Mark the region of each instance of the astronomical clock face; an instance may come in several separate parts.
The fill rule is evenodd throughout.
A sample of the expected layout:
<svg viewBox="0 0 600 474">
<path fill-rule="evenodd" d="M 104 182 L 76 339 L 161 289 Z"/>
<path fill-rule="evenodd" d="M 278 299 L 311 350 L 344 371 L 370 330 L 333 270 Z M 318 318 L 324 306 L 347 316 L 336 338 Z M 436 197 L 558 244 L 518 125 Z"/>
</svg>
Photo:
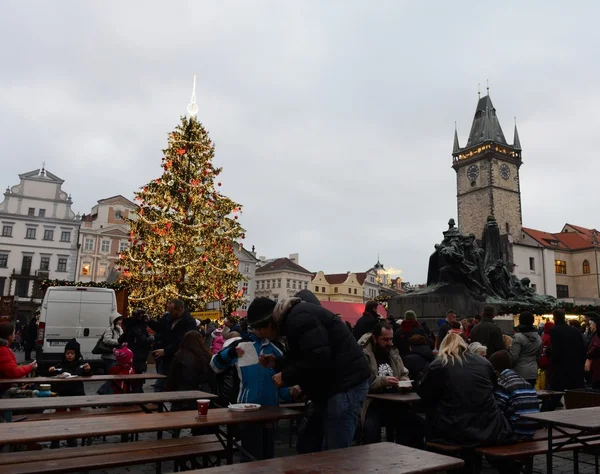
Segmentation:
<svg viewBox="0 0 600 474">
<path fill-rule="evenodd" d="M 470 181 L 475 181 L 477 178 L 479 173 L 479 169 L 477 165 L 471 165 L 467 170 L 467 176 Z"/>
<path fill-rule="evenodd" d="M 509 165 L 503 164 L 500 167 L 500 173 L 501 177 L 505 180 L 508 180 L 510 177 L 510 170 L 508 166 Z"/>
</svg>

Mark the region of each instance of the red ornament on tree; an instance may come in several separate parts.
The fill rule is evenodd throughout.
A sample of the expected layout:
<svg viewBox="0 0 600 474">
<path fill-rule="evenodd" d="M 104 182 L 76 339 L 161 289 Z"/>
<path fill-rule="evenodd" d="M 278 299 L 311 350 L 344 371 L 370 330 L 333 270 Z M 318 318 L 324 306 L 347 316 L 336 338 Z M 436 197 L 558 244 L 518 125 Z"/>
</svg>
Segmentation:
<svg viewBox="0 0 600 474">
<path fill-rule="evenodd" d="M 182 155 L 186 153 L 186 150 L 184 149 L 179 148 L 181 149 L 177 149 L 177 153 L 178 155 Z"/>
</svg>

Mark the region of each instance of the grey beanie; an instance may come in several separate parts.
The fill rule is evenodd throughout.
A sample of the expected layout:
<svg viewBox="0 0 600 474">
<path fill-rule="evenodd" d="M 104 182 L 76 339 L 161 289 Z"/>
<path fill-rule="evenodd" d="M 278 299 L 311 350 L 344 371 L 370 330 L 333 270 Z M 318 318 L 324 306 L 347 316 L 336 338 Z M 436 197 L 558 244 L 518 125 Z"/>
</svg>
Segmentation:
<svg viewBox="0 0 600 474">
<path fill-rule="evenodd" d="M 409 310 L 405 312 L 405 320 L 412 320 L 416 321 L 417 320 L 417 316 L 415 312 L 411 310 Z"/>
</svg>

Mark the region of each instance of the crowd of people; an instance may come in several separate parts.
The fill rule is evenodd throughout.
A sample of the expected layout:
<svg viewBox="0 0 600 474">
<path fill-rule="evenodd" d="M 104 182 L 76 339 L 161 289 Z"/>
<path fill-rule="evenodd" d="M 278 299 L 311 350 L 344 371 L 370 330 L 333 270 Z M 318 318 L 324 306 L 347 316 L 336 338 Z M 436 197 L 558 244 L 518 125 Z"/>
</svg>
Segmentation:
<svg viewBox="0 0 600 474">
<path fill-rule="evenodd" d="M 278 301 L 257 297 L 249 306 L 247 317 L 240 323 L 228 317 L 221 327 L 211 320 L 195 321 L 180 300 L 171 300 L 161 318 L 152 319 L 142 310 L 135 310 L 129 319 L 114 313 L 99 343 L 106 372 L 118 374 L 145 373 L 150 353 L 156 361 L 157 372 L 167 376 L 154 385 L 155 391 L 200 390 L 217 394 L 216 405 L 226 407 L 233 403 L 252 403 L 274 407 L 283 402 L 306 401 L 308 409 L 299 429 L 297 447 L 300 454 L 350 446 L 356 440 L 370 444 L 381 441 L 382 428 L 393 429 L 395 442 L 419 448 L 427 439 L 466 446 L 503 444 L 531 438 L 538 427 L 519 416 L 540 410 L 535 387 L 561 391 L 585 387 L 586 377 L 593 388 L 600 389 L 600 338 L 595 329 L 600 317 L 594 313 L 586 314 L 585 330 L 567 323 L 564 311 L 555 309 L 552 320 L 536 327 L 533 314 L 522 311 L 513 337 L 505 336 L 494 321 L 494 307 L 485 305 L 482 315 L 460 321 L 455 311 L 449 310 L 440 324 L 437 338 L 413 310 L 406 313 L 401 321 L 379 318 L 377 302 L 368 302 L 354 329 L 323 307 L 311 292 L 305 289 L 291 299 Z M 255 424 L 241 427 L 239 434 L 243 449 L 257 460 L 274 457 L 275 426 Z M 19 366 L 11 349 L 15 336 L 15 326 L 4 322 L 0 326 L 0 379 L 22 377 L 37 369 L 36 362 Z M 63 371 L 83 375 L 91 373 L 91 366 L 82 358 L 79 343 L 74 339 L 66 345 L 63 360 L 48 370 L 51 375 Z M 417 391 L 422 404 L 394 404 L 366 397 L 370 393 L 394 393 L 409 389 Z M 144 383 L 128 381 L 108 382 L 99 389 L 99 393 L 140 392 Z M 60 384 L 60 396 L 84 395 L 82 381 Z M 560 404 L 560 398 L 548 400 L 541 409 L 552 410 Z M 192 404 L 175 404 L 174 410 L 193 409 Z"/>
</svg>

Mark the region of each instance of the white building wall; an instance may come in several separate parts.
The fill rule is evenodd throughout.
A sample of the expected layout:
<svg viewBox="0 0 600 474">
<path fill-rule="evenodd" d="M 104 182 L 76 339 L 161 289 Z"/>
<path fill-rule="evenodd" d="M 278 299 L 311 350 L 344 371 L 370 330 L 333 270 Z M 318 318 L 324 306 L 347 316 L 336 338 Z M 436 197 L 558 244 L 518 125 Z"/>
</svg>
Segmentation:
<svg viewBox="0 0 600 474">
<path fill-rule="evenodd" d="M 554 267 L 554 250 L 527 245 L 513 244 L 513 259 L 515 266 L 513 273 L 520 279 L 527 277 L 535 287 L 538 294 L 545 295 L 556 296 L 556 277 Z"/>
</svg>

